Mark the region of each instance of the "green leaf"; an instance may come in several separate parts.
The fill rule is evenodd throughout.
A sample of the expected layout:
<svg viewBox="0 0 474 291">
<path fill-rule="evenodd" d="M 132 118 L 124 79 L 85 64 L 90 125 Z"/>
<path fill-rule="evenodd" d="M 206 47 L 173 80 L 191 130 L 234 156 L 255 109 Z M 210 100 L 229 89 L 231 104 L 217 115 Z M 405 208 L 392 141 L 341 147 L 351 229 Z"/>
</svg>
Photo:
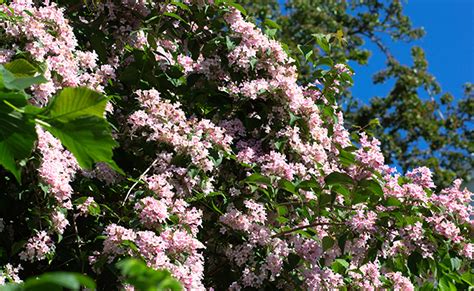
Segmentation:
<svg viewBox="0 0 474 291">
<path fill-rule="evenodd" d="M 335 242 L 336 241 L 332 238 L 328 236 L 325 236 L 322 240 L 322 244 L 324 252 L 325 251 L 333 247 L 333 246 Z"/>
<path fill-rule="evenodd" d="M 312 190 L 316 188 L 320 189 L 320 184 L 316 179 L 312 178 L 313 179 L 303 181 L 298 184 L 298 188 L 306 190 Z"/>
<path fill-rule="evenodd" d="M 19 160 L 27 158 L 31 153 L 34 143 L 37 138 L 35 128 L 33 123 L 20 113 L 15 111 L 7 112 L 4 110 L 0 110 L 0 164 L 14 175 L 19 183 L 21 180 L 21 173 L 19 165 L 17 163 Z"/>
<path fill-rule="evenodd" d="M 350 166 L 355 164 L 355 155 L 352 153 L 348 151 L 344 150 L 340 150 L 339 153 L 339 158 L 342 165 L 346 167 Z"/>
<path fill-rule="evenodd" d="M 333 271 L 340 274 L 344 274 L 346 269 L 349 267 L 349 263 L 346 260 L 342 259 L 335 259 L 331 267 Z"/>
<path fill-rule="evenodd" d="M 53 272 L 49 273 L 46 273 L 37 277 L 32 277 L 28 279 L 23 283 L 17 284 L 12 283 L 0 287 L 0 291 L 20 290 L 25 291 L 62 290 L 66 288 L 70 290 L 80 290 L 81 287 L 86 288 L 90 290 L 95 290 L 96 286 L 95 282 L 90 278 L 84 275 L 78 273 L 66 272 Z"/>
<path fill-rule="evenodd" d="M 290 119 L 289 123 L 292 127 L 295 123 L 295 122 L 301 119 L 302 118 L 298 116 L 293 114 L 292 112 L 289 112 L 290 116 Z"/>
<path fill-rule="evenodd" d="M 389 197 L 386 202 L 386 206 L 401 206 L 402 204 L 397 198 L 393 197 Z"/>
<path fill-rule="evenodd" d="M 324 52 L 329 53 L 331 48 L 328 39 L 330 37 L 329 35 L 319 34 L 313 34 L 312 36 L 314 37 L 318 45 L 322 48 Z"/>
<path fill-rule="evenodd" d="M 383 190 L 379 183 L 377 181 L 373 180 L 363 180 L 358 182 L 358 185 L 371 192 L 378 196 L 383 196 L 384 194 Z"/>
<path fill-rule="evenodd" d="M 333 67 L 334 63 L 335 62 L 331 59 L 333 58 L 327 57 L 323 57 L 319 58 L 317 62 L 317 66 L 326 65 L 330 67 Z"/>
<path fill-rule="evenodd" d="M 334 172 L 325 177 L 325 181 L 327 185 L 342 184 L 354 184 L 354 182 L 352 178 L 346 174 L 344 173 L 336 172 Z"/>
<path fill-rule="evenodd" d="M 62 122 L 66 122 L 79 117 L 87 115 L 103 118 L 107 101 L 107 99 L 101 94 L 88 88 L 82 87 L 74 88 L 70 87 L 64 89 L 57 95 L 53 99 L 47 109 L 48 117 Z"/>
<path fill-rule="evenodd" d="M 172 1 L 171 4 L 176 6 L 182 9 L 183 10 L 191 11 L 190 10 L 190 8 L 185 4 L 180 2 L 174 1 Z"/>
<path fill-rule="evenodd" d="M 286 207 L 287 206 L 281 205 L 277 207 L 277 212 L 279 216 L 286 216 L 288 213 L 288 208 Z"/>
<path fill-rule="evenodd" d="M 139 290 L 154 290 L 158 291 L 165 290 L 178 291 L 183 289 L 180 284 L 176 279 L 172 278 L 170 273 L 166 270 L 155 270 L 147 267 L 145 263 L 139 260 L 135 259 L 125 259 L 116 264 L 117 268 L 121 271 L 122 276 L 124 276 L 127 283 L 132 285 Z"/>
<path fill-rule="evenodd" d="M 236 3 L 232 1 L 230 1 L 226 4 L 233 7 L 239 11 L 245 16 L 247 15 L 247 13 L 245 9 L 239 4 Z"/>
<path fill-rule="evenodd" d="M 38 74 L 38 70 L 32 65 L 24 59 L 18 59 L 14 61 L 0 66 L 0 88 L 5 88 L 11 90 L 16 90 L 21 91 L 35 84 L 43 83 L 47 81 L 43 76 Z"/>
<path fill-rule="evenodd" d="M 439 283 L 438 288 L 439 286 L 439 290 L 444 291 L 456 291 L 457 289 L 456 287 L 451 280 L 447 276 L 443 276 L 440 280 Z"/>
<path fill-rule="evenodd" d="M 186 24 L 188 23 L 180 16 L 174 13 L 170 12 L 164 12 L 163 15 L 173 18 L 182 22 Z"/>
<path fill-rule="evenodd" d="M 351 192 L 348 188 L 343 185 L 339 185 L 337 184 L 332 187 L 332 189 L 333 191 L 342 195 L 345 197 L 350 197 L 348 196 L 352 193 Z"/>
<path fill-rule="evenodd" d="M 268 27 L 273 28 L 279 30 L 283 29 L 281 27 L 281 26 L 272 20 L 270 19 L 265 19 L 263 24 Z"/>
<path fill-rule="evenodd" d="M 451 267 L 453 271 L 455 271 L 459 270 L 462 264 L 462 260 L 456 257 L 452 257 L 454 258 L 450 258 Z"/>
<path fill-rule="evenodd" d="M 305 58 L 306 61 L 311 61 L 311 57 L 313 54 L 313 47 L 308 45 L 307 46 L 299 45 L 297 47 L 298 49 L 302 54 Z"/>
<path fill-rule="evenodd" d="M 353 198 L 352 203 L 355 204 L 366 202 L 369 198 L 370 196 L 363 191 L 356 191 L 354 194 Z"/>
<path fill-rule="evenodd" d="M 236 46 L 234 42 L 231 40 L 229 36 L 226 36 L 226 46 L 228 50 L 228 51 L 232 51 Z"/>
<path fill-rule="evenodd" d="M 83 116 L 67 122 L 61 122 L 57 121 L 51 122 L 51 127 L 46 127 L 46 129 L 62 142 L 62 143 L 75 157 L 79 164 L 83 168 L 90 169 L 95 162 L 105 162 L 115 170 L 121 173 L 123 172 L 115 163 L 112 158 L 113 154 L 113 149 L 117 144 L 112 137 L 108 123 L 102 118 L 95 116 Z"/>
<path fill-rule="evenodd" d="M 281 179 L 279 182 L 279 186 L 283 189 L 293 194 L 296 194 L 296 188 L 293 184 L 293 183 L 285 179 Z"/>
<path fill-rule="evenodd" d="M 271 184 L 271 179 L 258 173 L 254 173 L 246 178 L 244 181 L 247 183 L 258 184 L 263 184 L 267 185 Z"/>
<path fill-rule="evenodd" d="M 473 273 L 469 270 L 468 270 L 461 275 L 461 279 L 465 282 L 469 284 L 469 286 L 474 286 L 474 273 Z"/>
<path fill-rule="evenodd" d="M 3 110 L 7 112 L 11 111 L 14 109 L 10 106 L 12 105 L 18 108 L 23 107 L 27 105 L 28 96 L 24 93 L 19 91 L 10 91 L 6 92 L 0 91 L 0 110 Z"/>
<path fill-rule="evenodd" d="M 295 269 L 300 262 L 301 260 L 301 258 L 297 255 L 293 253 L 290 253 L 288 256 L 288 261 L 287 259 L 288 265 L 288 269 L 293 270 L 291 269 Z"/>
<path fill-rule="evenodd" d="M 38 73 L 38 69 L 26 60 L 24 59 L 17 59 L 13 61 L 5 64 L 4 63 L 4 67 L 10 72 L 18 76 L 32 76 Z"/>
<path fill-rule="evenodd" d="M 320 207 L 324 207 L 324 206 L 332 201 L 332 196 L 328 194 L 321 193 L 321 195 L 319 197 L 319 205 Z"/>
<path fill-rule="evenodd" d="M 0 291 L 21 291 L 25 289 L 22 289 L 22 285 L 21 284 L 11 283 L 7 283 L 9 284 L 1 285 L 0 286 Z"/>
</svg>

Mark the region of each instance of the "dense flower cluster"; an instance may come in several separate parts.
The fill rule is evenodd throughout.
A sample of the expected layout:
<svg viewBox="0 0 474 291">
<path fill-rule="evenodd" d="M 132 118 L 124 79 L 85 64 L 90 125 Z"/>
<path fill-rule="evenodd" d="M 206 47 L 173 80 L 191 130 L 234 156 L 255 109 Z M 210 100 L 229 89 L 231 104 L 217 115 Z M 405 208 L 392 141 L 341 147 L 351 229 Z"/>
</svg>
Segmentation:
<svg viewBox="0 0 474 291">
<path fill-rule="evenodd" d="M 37 170 L 26 193 L 36 199 L 34 211 L 24 210 L 25 215 L 35 218 L 26 222 L 10 215 L 31 232 L 26 234 L 15 229 L 13 237 L 26 241 L 19 255 L 29 273 L 48 259 L 55 266 L 69 265 L 63 258 L 79 261 L 71 267 L 101 279 L 103 274 L 110 289 L 108 266 L 126 256 L 142 258 L 151 268 L 168 270 L 189 290 L 220 289 L 285 289 L 332 290 L 349 285 L 362 290 L 411 290 L 428 282 L 457 278 L 454 284 L 464 285 L 461 275 L 469 271 L 468 260 L 473 258 L 473 244 L 468 232 L 473 226 L 470 192 L 461 187 L 461 181 L 455 181 L 451 188 L 436 191 L 429 168 L 415 168 L 405 175 L 386 165 L 377 139 L 360 131 L 357 148 L 353 145 L 334 97 L 348 84 L 352 71 L 344 64 L 335 64 L 310 85 L 299 83 L 297 64 L 279 42 L 268 36 L 232 5 L 210 1 L 190 1 L 158 3 L 151 1 L 103 1 L 83 10 L 81 4 L 66 10 L 48 2 L 43 5 L 17 0 L 0 8 L 7 15 L 16 16 L 0 25 L 1 32 L 12 39 L 0 44 L 0 64 L 20 56 L 15 52 L 20 49 L 32 62 L 44 64 L 44 74 L 48 82 L 30 88 L 35 103 L 44 104 L 53 93 L 66 86 L 86 86 L 113 96 L 113 110 L 108 110 L 108 119 L 113 125 L 115 138 L 120 145 L 114 153 L 114 158 L 123 170 L 123 176 L 101 162 L 91 171 L 80 169 L 74 156 L 52 135 L 38 127 Z M 0 280 L 18 281 L 20 268 L 5 265 Z M 88 39 L 79 50 L 75 24 L 79 37 Z M 0 233 L 5 229 L 0 218 Z"/>
<path fill-rule="evenodd" d="M 28 260 L 32 262 L 35 260 L 41 260 L 45 259 L 47 255 L 51 255 L 51 254 L 55 249 L 54 243 L 49 235 L 45 231 L 41 231 L 33 237 L 29 239 L 25 247 L 25 250 L 19 254 L 21 260 Z"/>
<path fill-rule="evenodd" d="M 33 92 L 38 103 L 45 104 L 51 95 L 60 89 L 67 86 L 85 86 L 102 91 L 102 83 L 114 75 L 114 69 L 109 65 L 97 66 L 97 53 L 77 50 L 78 43 L 72 28 L 63 13 L 63 9 L 58 7 L 55 3 L 46 2 L 46 5 L 38 7 L 34 5 L 33 1 L 14 1 L 8 6 L 4 5 L 0 8 L 1 12 L 17 17 L 11 22 L 3 22 L 1 26 L 7 36 L 13 38 L 10 48 L 2 48 L 2 63 L 7 62 L 14 54 L 15 49 L 23 49 L 29 53 L 33 60 L 46 64 L 44 74 L 48 81 L 33 88 Z"/>
<path fill-rule="evenodd" d="M 4 285 L 7 281 L 7 280 L 11 282 L 20 283 L 22 282 L 18 274 L 21 269 L 22 269 L 21 265 L 14 267 L 10 264 L 6 264 L 0 274 L 0 285 Z"/>
</svg>

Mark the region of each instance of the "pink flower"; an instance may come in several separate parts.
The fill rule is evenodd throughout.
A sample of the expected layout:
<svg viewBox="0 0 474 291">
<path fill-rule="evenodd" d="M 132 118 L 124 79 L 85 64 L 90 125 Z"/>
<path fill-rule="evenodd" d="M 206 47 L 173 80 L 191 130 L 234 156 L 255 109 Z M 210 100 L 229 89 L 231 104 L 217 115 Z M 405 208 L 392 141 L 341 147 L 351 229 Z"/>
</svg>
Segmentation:
<svg viewBox="0 0 474 291">
<path fill-rule="evenodd" d="M 466 189 L 461 190 L 461 180 L 455 180 L 452 187 L 442 190 L 440 194 L 430 196 L 430 199 L 431 202 L 446 209 L 447 213 L 452 213 L 461 219 L 462 222 L 470 222 L 470 216 L 472 215 L 471 196 L 474 194 Z"/>
<path fill-rule="evenodd" d="M 4 267 L 2 271 L 0 271 L 0 286 L 4 285 L 6 283 L 5 280 L 16 283 L 20 283 L 23 282 L 18 275 L 19 271 L 23 269 L 21 265 L 20 264 L 16 267 L 15 267 L 9 263 L 4 266 Z"/>
<path fill-rule="evenodd" d="M 7 49 L 0 49 L 0 64 L 3 64 L 9 62 L 12 57 L 14 56 L 15 52 L 13 50 Z"/>
<path fill-rule="evenodd" d="M 370 232 L 375 230 L 376 229 L 375 224 L 377 219 L 377 215 L 375 212 L 368 210 L 370 211 L 365 211 L 361 209 L 357 209 L 355 214 L 348 223 L 348 224 L 354 231 L 359 232 Z"/>
<path fill-rule="evenodd" d="M 393 287 L 395 291 L 411 291 L 415 290 L 413 285 L 408 278 L 404 277 L 401 272 L 392 272 L 386 274 L 386 277 L 392 281 L 393 281 Z"/>
<path fill-rule="evenodd" d="M 79 51 L 75 53 L 81 66 L 87 69 L 93 69 L 97 66 L 97 62 L 98 56 L 95 52 L 85 52 Z"/>
<path fill-rule="evenodd" d="M 472 260 L 474 256 L 474 244 L 472 243 L 465 243 L 460 253 L 467 258 Z"/>
<path fill-rule="evenodd" d="M 79 211 L 79 215 L 82 215 L 87 216 L 89 213 L 89 207 L 95 202 L 93 197 L 87 197 L 87 198 L 83 203 L 76 206 L 77 210 Z"/>
<path fill-rule="evenodd" d="M 434 228 L 435 231 L 441 235 L 442 235 L 448 239 L 451 240 L 456 243 L 461 242 L 462 238 L 460 229 L 452 222 L 450 221 L 445 217 L 441 215 L 437 214 L 436 214 L 431 217 L 427 218 L 426 217 L 426 221 L 430 222 Z"/>
<path fill-rule="evenodd" d="M 360 162 L 366 166 L 377 170 L 381 169 L 384 164 L 384 158 L 381 152 L 380 147 L 380 142 L 374 138 L 370 142 L 367 136 L 363 131 L 360 135 L 360 142 L 361 148 L 356 151 L 356 157 Z"/>
<path fill-rule="evenodd" d="M 111 224 L 106 227 L 104 233 L 106 237 L 103 243 L 103 253 L 109 256 L 109 262 L 112 262 L 116 255 L 122 255 L 126 253 L 131 255 L 131 252 L 126 249 L 122 244 L 123 242 L 128 241 L 134 242 L 138 235 L 134 231 L 115 224 Z"/>
<path fill-rule="evenodd" d="M 75 159 L 70 152 L 64 149 L 59 140 L 53 137 L 50 133 L 37 126 L 38 140 L 37 148 L 43 157 L 39 170 L 39 175 L 50 187 L 50 191 L 55 199 L 60 203 L 60 205 L 68 209 L 72 207 L 70 200 L 73 190 L 70 184 L 74 177 L 76 172 L 79 167 Z"/>
<path fill-rule="evenodd" d="M 246 200 L 244 203 L 246 207 L 249 211 L 251 217 L 254 222 L 265 223 L 266 218 L 266 214 L 265 207 L 261 204 L 257 203 L 252 200 Z"/>
<path fill-rule="evenodd" d="M 21 260 L 28 260 L 33 263 L 35 260 L 39 261 L 45 259 L 47 255 L 52 254 L 55 250 L 55 246 L 50 236 L 44 231 L 40 231 L 35 236 L 30 238 L 27 243 L 24 250 L 19 254 Z"/>
<path fill-rule="evenodd" d="M 434 188 L 435 186 L 432 180 L 432 173 L 429 168 L 425 167 L 419 167 L 411 171 L 406 174 L 407 177 L 413 180 L 413 182 L 419 185 L 420 186 L 427 188 Z"/>
<path fill-rule="evenodd" d="M 416 202 L 426 202 L 428 198 L 426 193 L 422 186 L 420 186 L 416 184 L 404 184 L 403 187 L 404 197 L 415 201 Z"/>
<path fill-rule="evenodd" d="M 262 173 L 269 175 L 274 175 L 278 177 L 284 178 L 290 181 L 294 180 L 293 179 L 294 173 L 294 169 L 292 164 L 288 163 L 285 156 L 275 151 L 271 151 L 270 153 L 266 155 L 261 158 L 262 166 L 261 165 Z"/>
<path fill-rule="evenodd" d="M 164 222 L 168 217 L 168 212 L 167 205 L 161 201 L 157 200 L 152 197 L 147 197 L 140 200 L 135 206 L 136 210 L 140 211 L 139 217 L 141 221 L 145 226 L 149 227 L 153 227 L 158 225 Z"/>
<path fill-rule="evenodd" d="M 343 278 L 340 274 L 336 273 L 329 269 L 321 269 L 316 265 L 311 268 L 309 268 L 303 271 L 303 275 L 305 279 L 304 283 L 309 290 L 337 290 L 338 287 L 344 286 Z"/>
<path fill-rule="evenodd" d="M 169 241 L 165 240 L 161 236 L 157 236 L 154 232 L 150 231 L 138 231 L 137 234 L 137 238 L 135 241 L 140 253 L 146 260 L 150 265 L 157 269 L 166 267 L 169 263 L 169 259 L 166 255 L 165 251 L 169 246 Z"/>
<path fill-rule="evenodd" d="M 362 290 L 370 290 L 374 291 L 381 287 L 382 283 L 379 278 L 381 277 L 380 271 L 380 267 L 378 262 L 368 262 L 360 267 L 359 269 L 362 274 L 360 274 L 357 272 L 350 272 L 351 276 L 355 279 L 355 284 Z"/>
<path fill-rule="evenodd" d="M 52 217 L 51 215 L 54 230 L 60 234 L 63 234 L 65 229 L 69 223 L 69 222 L 63 212 L 57 210 L 53 212 Z"/>
</svg>

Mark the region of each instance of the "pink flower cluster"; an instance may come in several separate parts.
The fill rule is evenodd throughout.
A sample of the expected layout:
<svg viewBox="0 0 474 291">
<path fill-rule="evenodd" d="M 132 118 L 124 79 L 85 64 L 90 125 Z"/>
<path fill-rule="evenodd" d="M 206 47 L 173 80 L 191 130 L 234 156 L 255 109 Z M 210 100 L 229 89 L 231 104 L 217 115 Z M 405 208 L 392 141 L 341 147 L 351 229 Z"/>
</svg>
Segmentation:
<svg viewBox="0 0 474 291">
<path fill-rule="evenodd" d="M 461 180 L 456 180 L 450 188 L 442 190 L 440 194 L 435 194 L 430 197 L 430 201 L 436 205 L 444 208 L 445 212 L 448 214 L 454 214 L 462 223 L 467 222 L 473 224 L 471 218 L 473 214 L 473 208 L 471 203 L 471 199 L 472 193 L 465 189 L 461 190 Z"/>
<path fill-rule="evenodd" d="M 72 208 L 71 197 L 73 190 L 69 183 L 74 179 L 74 177 L 79 167 L 75 158 L 69 151 L 65 150 L 59 140 L 53 137 L 50 133 L 45 131 L 41 128 L 37 126 L 38 141 L 37 148 L 42 156 L 42 161 L 39 170 L 39 175 L 50 187 L 50 192 L 61 206 L 70 209 Z"/>
<path fill-rule="evenodd" d="M 431 217 L 430 217 L 425 220 L 431 223 L 437 233 L 456 243 L 462 242 L 462 238 L 460 229 L 454 223 L 443 216 L 439 215 L 435 215 Z"/>
<path fill-rule="evenodd" d="M 139 255 L 146 261 L 148 265 L 156 269 L 168 269 L 178 279 L 179 279 L 188 290 L 204 290 L 202 283 L 204 267 L 203 266 L 204 260 L 199 251 L 204 248 L 204 245 L 185 231 L 181 230 L 174 230 L 169 229 L 165 230 L 158 235 L 152 231 L 136 231 L 119 226 L 115 224 L 110 224 L 105 231 L 106 239 L 104 243 L 103 253 L 109 256 L 109 261 L 112 261 L 115 256 L 126 254 L 130 256 L 136 256 L 131 248 L 126 245 L 131 242 L 137 246 Z"/>
<path fill-rule="evenodd" d="M 4 269 L 0 271 L 0 286 L 4 285 L 8 282 L 19 283 L 23 282 L 18 275 L 19 271 L 23 269 L 21 265 L 19 265 L 16 267 L 8 263 L 2 268 Z"/>
<path fill-rule="evenodd" d="M 355 214 L 348 223 L 351 228 L 355 231 L 359 233 L 367 232 L 371 232 L 376 230 L 376 228 L 375 224 L 377 220 L 377 214 L 373 211 L 365 211 L 362 209 L 357 209 Z"/>
<path fill-rule="evenodd" d="M 378 262 L 369 262 L 357 269 L 361 272 L 351 272 L 350 275 L 354 280 L 354 285 L 362 290 L 373 291 L 378 290 L 382 287 L 382 283 L 380 279 L 381 274 L 380 269 Z"/>
<path fill-rule="evenodd" d="M 321 290 L 336 290 L 344 285 L 343 279 L 342 275 L 334 272 L 330 269 L 326 268 L 322 269 L 316 265 L 303 271 L 303 274 L 305 278 L 305 284 L 308 290 L 317 290 L 321 288 Z"/>
<path fill-rule="evenodd" d="M 82 203 L 76 206 L 77 211 L 78 211 L 77 215 L 80 216 L 88 216 L 89 212 L 90 212 L 89 207 L 94 203 L 96 203 L 93 197 L 87 197 L 85 201 Z"/>
<path fill-rule="evenodd" d="M 436 187 L 432 180 L 432 173 L 429 168 L 425 167 L 420 167 L 408 172 L 407 171 L 406 177 L 410 178 L 416 184 L 422 187 L 427 188 L 432 188 Z"/>
<path fill-rule="evenodd" d="M 391 273 L 386 274 L 386 277 L 390 279 L 393 283 L 393 290 L 398 291 L 411 291 L 415 290 L 413 285 L 408 278 L 404 277 L 401 272 L 393 272 Z"/>
<path fill-rule="evenodd" d="M 21 260 L 33 262 L 36 260 L 40 261 L 46 259 L 47 255 L 51 255 L 55 251 L 55 247 L 54 243 L 49 235 L 44 231 L 39 231 L 35 236 L 30 238 L 27 243 L 24 250 L 19 254 Z"/>
<path fill-rule="evenodd" d="M 55 210 L 52 214 L 51 218 L 53 225 L 53 229 L 59 234 L 63 234 L 65 229 L 69 224 L 69 222 L 64 214 L 64 213 L 59 210 Z"/>
<path fill-rule="evenodd" d="M 380 150 L 380 141 L 374 138 L 370 142 L 367 136 L 363 131 L 360 135 L 360 143 L 361 147 L 356 153 L 356 157 L 365 167 L 372 168 L 376 170 L 381 170 L 384 165 L 384 158 Z"/>
<path fill-rule="evenodd" d="M 44 75 L 49 82 L 37 85 L 32 88 L 38 104 L 46 104 L 50 96 L 60 89 L 66 86 L 86 86 L 102 92 L 102 83 L 115 76 L 112 67 L 108 65 L 100 67 L 96 64 L 97 56 L 94 52 L 83 52 L 75 49 L 78 44 L 72 28 L 63 14 L 63 10 L 54 3 L 45 2 L 43 6 L 38 7 L 33 5 L 33 1 L 12 1 L 8 6 L 0 5 L 0 11 L 9 15 L 13 15 L 22 17 L 14 22 L 5 21 L 0 26 L 5 29 L 6 34 L 17 39 L 19 44 L 23 39 L 26 43 L 24 48 L 34 60 L 46 64 L 46 70 Z M 6 53 L 4 57 L 0 58 L 0 63 L 9 58 L 10 53 Z"/>
<path fill-rule="evenodd" d="M 171 67 L 181 69 L 185 78 L 194 74 L 207 79 L 224 97 L 235 103 L 225 115 L 218 112 L 209 119 L 199 119 L 181 105 L 179 91 L 135 90 L 140 109 L 129 115 L 118 107 L 115 117 L 129 122 L 122 125 L 118 139 L 126 137 L 126 144 L 143 146 L 143 139 L 156 147 L 156 152 L 133 151 L 148 168 L 133 168 L 133 173 L 142 173 L 123 200 L 128 217 L 117 224 L 107 218 L 102 253 L 97 251 L 89 259 L 95 269 L 100 256 L 111 262 L 120 257 L 131 256 L 142 258 L 152 268 L 169 270 L 189 290 L 204 290 L 204 253 L 210 269 L 227 268 L 235 277 L 229 288 L 233 290 L 274 287 L 290 289 L 296 286 L 286 285 L 293 280 L 300 280 L 302 287 L 311 290 L 336 290 L 351 282 L 352 287 L 364 290 L 379 290 L 388 286 L 396 290 L 413 290 L 414 286 L 405 275 L 383 264 L 387 259 L 419 252 L 423 258 L 435 258 L 438 245 L 430 241 L 432 233 L 443 240 L 453 243 L 453 251 L 472 259 L 473 246 L 463 233 L 471 223 L 470 192 L 460 189 L 460 182 L 438 194 L 433 194 L 434 185 L 429 168 L 416 168 L 403 177 L 384 164 L 379 141 L 361 133 L 359 150 L 344 149 L 348 159 L 355 157 L 358 165 L 346 166 L 341 163 L 341 149 L 352 145 L 342 114 L 318 86 L 302 87 L 298 81 L 297 69 L 277 41 L 271 40 L 233 8 L 226 10 L 223 33 L 237 44 L 231 50 L 223 48 L 214 55 L 192 59 L 188 43 L 174 38 L 175 32 L 215 34 L 208 27 L 191 22 L 189 27 L 172 20 L 173 36 L 164 33 L 152 47 L 138 15 L 177 11 L 176 6 L 142 1 L 107 2 L 97 3 L 96 20 L 105 19 L 101 32 L 116 41 L 110 52 L 124 67 L 136 61 L 127 51 L 131 48 L 147 50 L 164 72 Z M 50 70 L 49 83 L 33 89 L 38 98 L 46 98 L 65 85 L 86 85 L 100 90 L 99 81 L 113 76 L 113 67 L 98 67 L 96 53 L 77 51 L 74 36 L 61 12 L 54 4 L 35 9 L 29 1 L 13 1 L 15 11 L 32 22 L 20 25 L 4 24 L 9 34 L 26 40 L 32 58 L 46 62 Z M 60 207 L 71 209 L 72 181 L 79 178 L 76 160 L 50 134 L 38 127 L 38 150 L 42 157 L 39 176 L 47 184 Z M 55 204 L 51 214 L 52 228 L 29 239 L 20 257 L 24 260 L 43 260 L 56 249 L 50 235 L 53 231 L 62 234 L 69 223 L 61 209 Z M 382 185 L 384 196 L 374 198 L 382 202 L 390 200 L 392 206 L 371 206 L 370 202 L 352 203 L 349 199 L 361 189 L 368 178 Z M 113 188 L 119 180 L 110 169 L 99 165 L 96 170 L 82 174 L 99 185 Z M 343 185 L 325 183 L 325 177 L 332 172 L 347 174 L 355 180 Z M 96 202 L 89 196 L 84 202 L 77 205 L 74 217 L 87 216 Z M 272 182 L 267 185 L 247 183 L 246 177 L 257 172 Z M 393 223 L 397 219 L 389 212 L 407 208 L 409 223 Z M 378 246 L 379 237 L 387 238 L 370 262 L 366 260 L 372 246 Z M 332 68 L 335 74 L 352 74 L 346 66 L 339 64 Z M 13 53 L 10 49 L 0 51 L 0 60 L 11 58 Z M 331 270 L 334 264 L 344 265 L 345 273 Z M 201 79 L 189 88 L 201 89 L 206 80 Z M 334 81 L 327 90 L 338 91 L 341 83 Z M 22 11 L 28 7 L 37 16 L 33 19 Z M 54 29 L 59 37 L 48 36 L 44 29 Z M 46 15 L 59 25 L 52 27 L 45 19 Z M 186 1 L 202 8 L 204 1 Z M 185 165 L 181 162 L 183 155 L 192 162 Z M 127 90 L 119 81 L 116 87 Z M 287 267 L 294 257 L 292 268 Z"/>
<path fill-rule="evenodd" d="M 204 170 L 209 171 L 214 168 L 213 160 L 209 159 L 210 154 L 209 150 L 215 146 L 224 150 L 229 150 L 229 144 L 233 141 L 231 137 L 225 134 L 225 130 L 212 124 L 209 120 L 199 120 L 186 118 L 185 114 L 180 108 L 180 103 L 171 104 L 167 99 L 161 99 L 158 91 L 153 89 L 144 91 L 140 90 L 136 92 L 139 101 L 144 110 L 137 111 L 130 116 L 129 122 L 132 126 L 132 131 L 136 131 L 141 128 L 145 128 L 144 136 L 147 136 L 147 140 L 168 143 L 173 146 L 178 153 L 187 154 L 191 157 L 192 162 Z"/>
<path fill-rule="evenodd" d="M 142 199 L 136 204 L 135 208 L 139 213 L 140 220 L 142 224 L 148 227 L 152 228 L 159 225 L 163 224 L 169 215 L 168 210 L 166 204 L 152 197 L 146 197 Z"/>
<path fill-rule="evenodd" d="M 267 52 L 271 52 L 272 56 L 267 60 L 262 59 L 258 64 L 256 68 L 260 66 L 270 65 L 270 63 L 275 61 L 281 63 L 288 61 L 288 57 L 277 41 L 269 39 L 253 24 L 244 20 L 241 14 L 236 10 L 233 11 L 225 16 L 226 20 L 230 25 L 231 29 L 243 37 L 241 41 L 228 56 L 230 63 L 242 68 L 247 69 L 251 68 L 252 59 L 258 56 L 264 56 Z"/>
</svg>

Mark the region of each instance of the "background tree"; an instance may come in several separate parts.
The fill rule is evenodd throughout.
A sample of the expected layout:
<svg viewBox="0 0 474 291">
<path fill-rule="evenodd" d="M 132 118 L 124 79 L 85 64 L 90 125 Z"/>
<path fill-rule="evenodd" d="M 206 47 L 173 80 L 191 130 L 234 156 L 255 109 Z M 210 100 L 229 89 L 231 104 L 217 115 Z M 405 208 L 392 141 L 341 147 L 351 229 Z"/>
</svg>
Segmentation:
<svg viewBox="0 0 474 291">
<path fill-rule="evenodd" d="M 299 63 L 302 80 L 312 82 L 319 76 L 311 62 L 304 62 L 303 55 L 311 52 L 315 55 L 325 54 L 314 40 L 314 35 L 331 33 L 343 43 L 339 48 L 333 48 L 329 54 L 331 58 L 337 61 L 349 60 L 364 65 L 368 63 L 373 52 L 367 49 L 365 44 L 372 41 L 386 57 L 386 68 L 373 76 L 373 83 L 378 84 L 393 80 L 394 84 L 387 96 L 374 96 L 367 105 L 360 105 L 357 101 L 360 96 L 352 96 L 350 90 L 341 95 L 340 104 L 344 107 L 346 120 L 348 127 L 369 129 L 375 136 L 380 137 L 385 158 L 388 163 L 398 165 L 405 171 L 421 165 L 434 169 L 436 183 L 441 187 L 447 185 L 457 176 L 469 181 L 474 159 L 469 153 L 474 152 L 472 124 L 474 102 L 471 84 L 465 84 L 465 96 L 456 101 L 454 97 L 448 93 L 443 93 L 440 86 L 433 75 L 429 73 L 427 61 L 422 48 L 414 46 L 411 50 L 413 65 L 402 65 L 392 54 L 386 42 L 387 38 L 397 42 L 410 42 L 424 37 L 424 30 L 413 26 L 408 16 L 404 15 L 402 1 L 368 0 L 364 1 L 289 0 L 282 5 L 281 1 L 265 0 L 242 0 L 242 4 L 259 23 L 266 25 L 265 19 L 271 19 L 277 23 L 280 29 L 276 36 L 288 45 L 293 52 L 303 52 Z"/>
</svg>

